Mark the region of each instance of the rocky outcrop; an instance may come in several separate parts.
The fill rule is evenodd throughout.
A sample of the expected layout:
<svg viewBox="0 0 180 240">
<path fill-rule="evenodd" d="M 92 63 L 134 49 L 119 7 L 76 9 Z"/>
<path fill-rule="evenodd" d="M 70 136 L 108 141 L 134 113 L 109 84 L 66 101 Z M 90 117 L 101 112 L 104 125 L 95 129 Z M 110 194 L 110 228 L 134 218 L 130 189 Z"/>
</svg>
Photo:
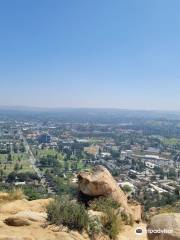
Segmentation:
<svg viewBox="0 0 180 240">
<path fill-rule="evenodd" d="M 0 240 L 90 240 L 89 235 L 85 232 L 80 233 L 75 231 L 71 231 L 66 227 L 62 226 L 50 225 L 46 222 L 45 223 L 46 214 L 45 210 L 47 205 L 52 199 L 45 199 L 30 201 L 24 199 L 20 200 L 16 200 L 9 202 L 7 194 L 2 194 L 2 201 L 0 205 Z M 117 238 L 117 240 L 126 240 L 130 236 L 135 240 L 135 229 L 137 225 L 135 224 L 133 227 L 129 226 L 124 226 L 121 232 Z M 96 236 L 95 236 L 94 240 L 110 240 L 106 235 L 101 234 Z M 101 217 L 102 213 L 89 210 L 89 216 Z M 143 240 L 147 240 L 144 237 Z"/>
<path fill-rule="evenodd" d="M 61 229 L 56 226 L 45 225 L 47 214 L 45 213 L 47 204 L 53 199 L 43 199 L 31 201 L 26 200 L 26 199 L 10 201 L 9 200 L 8 194 L 3 193 L 3 194 L 0 193 L 1 198 L 0 211 L 0 240 L 60 240 L 89 240 L 87 234 L 81 234 L 75 231 L 71 231 L 65 227 Z"/>
<path fill-rule="evenodd" d="M 148 239 L 151 240 L 156 240 L 160 239 L 167 240 L 180 240 L 180 213 L 165 213 L 154 216 L 153 218 L 152 218 L 150 223 L 147 228 L 148 234 Z"/>
<path fill-rule="evenodd" d="M 83 172 L 79 173 L 78 177 L 79 189 L 83 194 L 95 197 L 102 196 L 110 196 L 116 201 L 124 207 L 128 207 L 127 202 L 127 198 L 123 191 L 121 190 L 114 179 L 110 173 L 105 167 L 101 166 L 98 166 L 94 168 L 94 169 L 91 173 L 87 172 Z"/>
<path fill-rule="evenodd" d="M 127 198 L 123 191 L 120 188 L 110 173 L 105 167 L 101 166 L 98 166 L 94 168 L 94 169 L 91 173 L 87 172 L 83 172 L 79 173 L 78 178 L 79 189 L 83 194 L 88 196 L 95 197 L 104 196 L 111 197 L 117 202 L 125 209 L 126 213 L 128 213 L 135 217 L 135 220 L 140 221 L 141 219 L 141 206 L 137 204 L 135 205 L 128 205 Z"/>
</svg>

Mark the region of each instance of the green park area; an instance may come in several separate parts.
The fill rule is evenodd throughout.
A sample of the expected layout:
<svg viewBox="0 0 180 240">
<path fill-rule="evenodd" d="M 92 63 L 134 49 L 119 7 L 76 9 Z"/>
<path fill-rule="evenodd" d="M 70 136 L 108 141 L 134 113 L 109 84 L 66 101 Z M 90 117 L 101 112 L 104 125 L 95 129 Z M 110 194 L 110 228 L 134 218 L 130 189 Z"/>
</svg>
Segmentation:
<svg viewBox="0 0 180 240">
<path fill-rule="evenodd" d="M 5 177 L 6 176 L 10 173 L 14 171 L 19 173 L 24 172 L 33 172 L 31 165 L 28 160 L 29 158 L 29 156 L 25 153 L 13 153 L 11 154 L 0 154 L 0 165 L 1 175 L 2 173 Z"/>
<path fill-rule="evenodd" d="M 84 169 L 85 168 L 83 159 L 79 159 L 75 156 L 73 156 L 67 157 L 64 153 L 64 155 L 56 150 L 54 149 L 42 149 L 38 150 L 34 150 L 33 152 L 35 157 L 38 162 L 40 162 L 42 167 L 43 167 L 43 171 L 44 171 L 54 166 L 50 164 L 54 161 L 56 162 L 58 162 L 58 166 L 63 173 L 66 173 L 73 170 L 75 171 L 79 171 Z"/>
<path fill-rule="evenodd" d="M 163 138 L 162 142 L 163 142 L 164 145 L 175 146 L 176 145 L 180 145 L 180 139 L 178 138 Z"/>
</svg>

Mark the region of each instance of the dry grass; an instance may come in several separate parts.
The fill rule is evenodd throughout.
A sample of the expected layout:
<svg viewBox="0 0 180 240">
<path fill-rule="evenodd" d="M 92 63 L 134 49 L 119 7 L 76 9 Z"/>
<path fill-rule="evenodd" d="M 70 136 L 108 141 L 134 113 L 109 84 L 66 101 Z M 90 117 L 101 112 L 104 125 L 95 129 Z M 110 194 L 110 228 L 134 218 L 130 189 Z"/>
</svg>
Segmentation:
<svg viewBox="0 0 180 240">
<path fill-rule="evenodd" d="M 14 200 L 18 200 L 25 199 L 26 197 L 21 189 L 12 189 L 9 193 L 1 192 L 0 195 L 0 203 L 14 201 Z"/>
<path fill-rule="evenodd" d="M 26 197 L 23 192 L 22 189 L 12 189 L 9 193 L 9 199 L 10 201 L 17 200 L 21 200 L 26 198 Z"/>
<path fill-rule="evenodd" d="M 4 192 L 0 192 L 0 203 L 8 201 L 9 198 L 9 194 Z"/>
</svg>

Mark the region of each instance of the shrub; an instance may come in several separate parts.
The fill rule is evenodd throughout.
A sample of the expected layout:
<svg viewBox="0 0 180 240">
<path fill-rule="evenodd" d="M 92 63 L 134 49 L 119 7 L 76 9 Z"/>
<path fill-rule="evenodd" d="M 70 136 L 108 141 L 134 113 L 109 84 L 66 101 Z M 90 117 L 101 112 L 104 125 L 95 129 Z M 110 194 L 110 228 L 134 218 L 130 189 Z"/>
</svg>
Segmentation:
<svg viewBox="0 0 180 240">
<path fill-rule="evenodd" d="M 127 193 L 131 192 L 132 190 L 132 188 L 128 185 L 124 185 L 122 188 L 123 191 Z"/>
<path fill-rule="evenodd" d="M 105 216 L 102 219 L 103 226 L 103 230 L 104 234 L 108 235 L 111 239 L 116 239 L 117 236 L 121 230 L 121 228 L 122 224 L 121 219 L 117 213 L 112 209 L 108 209 Z"/>
<path fill-rule="evenodd" d="M 134 224 L 134 219 L 132 215 L 130 214 L 128 215 L 124 212 L 121 213 L 121 218 L 123 222 L 127 225 L 133 226 Z"/>
<path fill-rule="evenodd" d="M 130 213 L 129 218 L 129 225 L 132 226 L 134 225 L 134 219 L 132 215 Z"/>
<path fill-rule="evenodd" d="M 117 210 L 120 206 L 118 203 L 111 198 L 109 196 L 108 198 L 104 197 L 100 197 L 100 198 L 94 200 L 90 203 L 90 207 L 92 210 L 99 211 L 103 212 L 104 214 L 101 219 L 103 227 L 102 228 L 102 232 L 107 235 L 112 239 L 115 239 L 116 237 L 119 233 L 121 229 L 122 224 L 121 220 L 121 216 L 119 215 Z"/>
<path fill-rule="evenodd" d="M 88 229 L 87 227 L 88 234 L 92 237 L 95 235 L 97 235 L 103 232 L 103 225 L 98 217 L 94 216 L 90 218 L 89 217 Z"/>
<path fill-rule="evenodd" d="M 39 191 L 35 187 L 27 186 L 26 186 L 24 187 L 23 188 L 24 194 L 27 196 L 28 200 L 31 200 L 29 201 L 34 200 L 44 198 L 44 193 Z"/>
<path fill-rule="evenodd" d="M 74 230 L 82 231 L 83 229 L 87 229 L 89 217 L 88 218 L 88 214 L 84 206 L 73 202 L 68 199 L 64 198 L 60 198 L 53 201 L 47 206 L 47 209 L 48 221 L 53 224 L 59 225 L 63 225 L 68 227 L 69 229 Z"/>
<path fill-rule="evenodd" d="M 110 208 L 114 209 L 118 209 L 120 206 L 120 204 L 119 204 L 111 198 L 109 197 L 100 197 L 90 202 L 90 208 L 95 211 L 107 212 L 105 211 Z"/>
<path fill-rule="evenodd" d="M 127 225 L 128 225 L 128 215 L 124 212 L 121 213 L 121 218 L 123 222 Z"/>
</svg>

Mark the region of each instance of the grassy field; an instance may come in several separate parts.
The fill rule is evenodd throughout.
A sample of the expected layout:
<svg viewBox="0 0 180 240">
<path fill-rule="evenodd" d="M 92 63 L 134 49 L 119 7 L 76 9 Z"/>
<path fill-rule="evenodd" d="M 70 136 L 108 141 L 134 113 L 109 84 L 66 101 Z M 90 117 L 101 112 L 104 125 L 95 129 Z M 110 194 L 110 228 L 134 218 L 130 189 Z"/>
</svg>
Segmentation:
<svg viewBox="0 0 180 240">
<path fill-rule="evenodd" d="M 62 159 L 64 159 L 63 155 L 56 150 L 52 149 L 40 149 L 42 150 L 37 150 L 37 155 L 36 156 L 37 158 L 41 158 L 41 157 L 50 155 L 53 156 L 57 155 L 58 160 L 61 161 L 65 161 Z"/>
<path fill-rule="evenodd" d="M 180 139 L 176 138 L 164 138 L 162 141 L 164 145 L 170 145 L 171 146 L 180 144 Z"/>
<path fill-rule="evenodd" d="M 36 159 L 39 159 L 44 156 L 45 157 L 49 155 L 53 156 L 57 156 L 57 158 L 61 164 L 61 165 L 63 169 L 68 162 L 69 169 L 71 169 L 75 161 L 77 163 L 77 167 L 78 171 L 82 170 L 86 167 L 84 167 L 84 163 L 83 159 L 78 160 L 75 158 L 71 157 L 71 159 L 69 159 L 66 163 L 64 156 L 56 150 L 52 149 L 43 149 L 35 151 L 34 151 Z"/>
</svg>

